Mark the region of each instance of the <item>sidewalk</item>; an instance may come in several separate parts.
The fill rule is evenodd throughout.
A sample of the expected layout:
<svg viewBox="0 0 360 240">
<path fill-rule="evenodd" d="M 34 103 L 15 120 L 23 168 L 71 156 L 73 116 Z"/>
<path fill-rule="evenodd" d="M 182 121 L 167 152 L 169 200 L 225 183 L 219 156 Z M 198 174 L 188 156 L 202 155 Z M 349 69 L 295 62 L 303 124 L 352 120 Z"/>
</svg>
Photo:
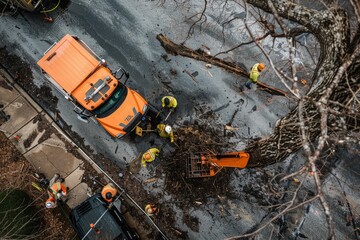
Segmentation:
<svg viewBox="0 0 360 240">
<path fill-rule="evenodd" d="M 86 183 L 82 181 L 84 172 L 84 159 L 88 158 L 82 151 L 76 150 L 83 158 L 82 159 L 67 151 L 67 149 L 77 147 L 64 134 L 53 121 L 12 79 L 6 72 L 0 69 L 0 129 L 14 144 L 20 152 L 34 167 L 38 172 L 43 173 L 49 180 L 55 173 L 59 173 L 65 179 L 65 183 L 69 188 L 69 195 L 67 203 L 70 208 L 73 208 L 89 197 L 88 194 L 91 194 L 91 190 Z"/>
</svg>

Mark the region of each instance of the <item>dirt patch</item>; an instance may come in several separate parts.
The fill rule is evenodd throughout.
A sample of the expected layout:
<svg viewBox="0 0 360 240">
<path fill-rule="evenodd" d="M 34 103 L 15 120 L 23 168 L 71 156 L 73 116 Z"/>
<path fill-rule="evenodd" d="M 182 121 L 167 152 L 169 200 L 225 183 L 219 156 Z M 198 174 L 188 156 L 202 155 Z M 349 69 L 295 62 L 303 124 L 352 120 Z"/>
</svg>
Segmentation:
<svg viewBox="0 0 360 240">
<path fill-rule="evenodd" d="M 38 213 L 41 220 L 41 231 L 36 234 L 35 239 L 56 239 L 59 235 L 63 239 L 73 239 L 76 235 L 70 224 L 68 217 L 68 213 L 69 209 L 59 207 L 55 209 L 45 209 L 44 203 L 48 196 L 45 190 L 40 191 L 32 186 L 32 182 L 37 182 L 33 176 L 34 170 L 27 160 L 20 154 L 12 143 L 6 137 L 3 133 L 0 133 L 0 169 L 1 173 L 0 178 L 1 185 L 0 186 L 0 191 L 10 188 L 18 188 L 26 191 L 33 200 L 33 205 L 38 209 Z"/>
<path fill-rule="evenodd" d="M 24 141 L 23 144 L 26 149 L 30 147 L 32 143 L 35 139 L 38 134 L 37 130 L 33 131 Z"/>
</svg>

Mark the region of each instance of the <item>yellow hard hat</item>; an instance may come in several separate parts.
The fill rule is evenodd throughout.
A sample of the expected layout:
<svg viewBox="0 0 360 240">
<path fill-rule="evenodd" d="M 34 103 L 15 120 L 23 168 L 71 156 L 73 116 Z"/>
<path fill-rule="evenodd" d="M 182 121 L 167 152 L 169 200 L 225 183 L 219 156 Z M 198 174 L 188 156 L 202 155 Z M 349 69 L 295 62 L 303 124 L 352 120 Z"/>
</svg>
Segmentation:
<svg viewBox="0 0 360 240">
<path fill-rule="evenodd" d="M 265 64 L 261 63 L 259 63 L 258 68 L 260 71 L 264 70 L 265 66 Z"/>
</svg>

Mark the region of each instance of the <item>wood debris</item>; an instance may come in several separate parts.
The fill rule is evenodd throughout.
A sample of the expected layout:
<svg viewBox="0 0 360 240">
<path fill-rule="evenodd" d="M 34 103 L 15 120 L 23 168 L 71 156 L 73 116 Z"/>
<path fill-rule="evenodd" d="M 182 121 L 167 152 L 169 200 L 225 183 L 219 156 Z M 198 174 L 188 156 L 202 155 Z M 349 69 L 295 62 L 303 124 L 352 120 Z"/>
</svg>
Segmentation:
<svg viewBox="0 0 360 240">
<path fill-rule="evenodd" d="M 149 183 L 154 182 L 159 178 L 154 178 L 156 177 L 152 178 L 151 178 L 144 180 L 144 183 Z"/>
<path fill-rule="evenodd" d="M 224 126 L 225 130 L 231 131 L 235 131 L 240 129 L 239 128 L 235 128 L 231 126 L 227 125 Z"/>
<path fill-rule="evenodd" d="M 306 85 L 307 84 L 307 80 L 303 79 L 300 80 L 300 81 L 302 85 Z"/>
</svg>

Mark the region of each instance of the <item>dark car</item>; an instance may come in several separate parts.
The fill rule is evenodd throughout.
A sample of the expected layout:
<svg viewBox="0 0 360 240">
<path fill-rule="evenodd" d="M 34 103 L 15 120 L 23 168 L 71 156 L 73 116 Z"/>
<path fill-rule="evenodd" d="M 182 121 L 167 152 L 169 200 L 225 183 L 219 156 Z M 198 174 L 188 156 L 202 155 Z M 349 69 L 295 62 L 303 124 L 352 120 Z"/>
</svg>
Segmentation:
<svg viewBox="0 0 360 240">
<path fill-rule="evenodd" d="M 120 212 L 114 205 L 120 206 L 120 200 L 117 200 L 117 204 L 114 204 L 112 207 L 108 208 L 109 206 L 103 199 L 100 194 L 96 194 L 86 200 L 76 207 L 71 211 L 71 220 L 74 228 L 80 238 L 89 240 L 96 239 L 96 240 L 103 239 L 109 240 L 113 239 L 119 240 L 140 239 L 136 232 L 132 231 L 125 221 Z"/>
</svg>

